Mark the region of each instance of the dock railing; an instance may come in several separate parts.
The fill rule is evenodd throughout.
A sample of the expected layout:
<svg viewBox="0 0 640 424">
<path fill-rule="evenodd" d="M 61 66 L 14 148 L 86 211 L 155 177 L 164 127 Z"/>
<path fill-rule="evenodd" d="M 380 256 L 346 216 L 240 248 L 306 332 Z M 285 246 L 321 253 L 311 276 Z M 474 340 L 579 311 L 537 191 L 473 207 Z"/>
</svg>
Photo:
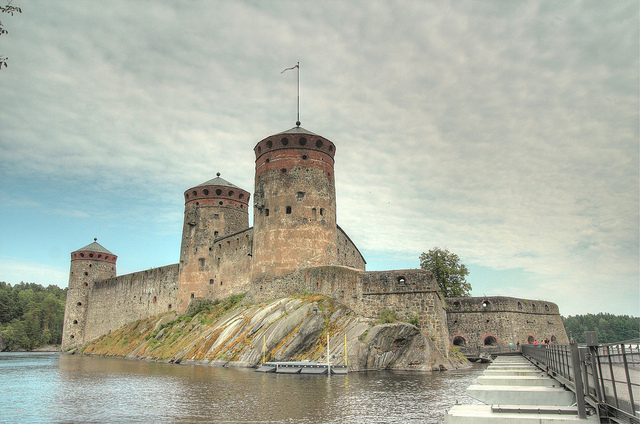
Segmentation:
<svg viewBox="0 0 640 424">
<path fill-rule="evenodd" d="M 586 346 L 580 346 L 574 341 L 568 345 L 522 345 L 522 354 L 542 368 L 576 394 L 578 412 L 581 417 L 586 417 L 587 404 L 597 409 L 600 416 L 613 418 L 619 422 L 640 423 L 640 343 L 639 339 L 611 344 L 598 344 L 595 332 L 588 332 Z"/>
</svg>

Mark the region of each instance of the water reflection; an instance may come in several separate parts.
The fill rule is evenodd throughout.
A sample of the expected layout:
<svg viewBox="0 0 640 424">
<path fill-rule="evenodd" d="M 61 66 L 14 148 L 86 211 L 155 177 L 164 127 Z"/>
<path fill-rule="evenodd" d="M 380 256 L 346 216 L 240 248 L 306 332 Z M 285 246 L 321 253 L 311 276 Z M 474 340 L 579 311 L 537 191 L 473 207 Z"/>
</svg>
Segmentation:
<svg viewBox="0 0 640 424">
<path fill-rule="evenodd" d="M 131 360 L 60 355 L 16 354 L 0 354 L 0 389 L 4 395 L 0 399 L 0 422 L 111 423 L 282 423 L 431 423 L 442 422 L 444 414 L 457 400 L 462 403 L 475 403 L 463 393 L 485 367 L 476 365 L 472 370 L 452 371 L 424 374 L 393 372 L 353 373 L 346 376 L 287 375 L 257 373 L 250 369 L 233 369 L 159 363 Z"/>
</svg>

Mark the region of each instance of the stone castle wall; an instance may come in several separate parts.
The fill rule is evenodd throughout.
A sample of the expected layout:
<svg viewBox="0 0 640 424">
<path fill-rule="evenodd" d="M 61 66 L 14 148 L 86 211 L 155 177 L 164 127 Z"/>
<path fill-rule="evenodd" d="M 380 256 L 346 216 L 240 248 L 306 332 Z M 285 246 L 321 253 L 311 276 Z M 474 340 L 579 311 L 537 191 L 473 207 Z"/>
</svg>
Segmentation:
<svg viewBox="0 0 640 424">
<path fill-rule="evenodd" d="M 211 243 L 199 247 L 195 255 L 198 261 L 197 266 L 188 267 L 181 263 L 181 282 L 179 296 L 178 311 L 183 314 L 187 309 L 191 300 L 195 298 L 208 299 L 221 299 L 231 295 L 246 292 L 251 280 L 252 262 L 253 229 L 249 228 L 243 231 L 220 238 Z M 184 282 L 189 280 L 189 284 Z"/>
<path fill-rule="evenodd" d="M 417 269 L 373 272 L 338 266 L 321 266 L 298 271 L 281 278 L 264 279 L 258 284 L 252 287 L 249 293 L 249 300 L 254 302 L 265 301 L 280 296 L 306 292 L 321 294 L 331 297 L 360 315 L 379 320 L 381 311 L 390 310 L 394 312 L 398 320 L 407 321 L 417 320 L 422 331 L 432 338 L 445 357 L 448 353 L 449 343 L 445 306 L 437 291 L 437 282 L 431 272 Z"/>
<path fill-rule="evenodd" d="M 177 301 L 179 268 L 178 264 L 166 266 L 133 273 L 94 282 L 89 295 L 85 332 L 85 343 L 137 320 L 161 314 L 175 309 Z"/>
<path fill-rule="evenodd" d="M 366 265 L 366 261 L 356 246 L 340 226 L 337 226 L 337 257 L 335 265 L 339 265 L 358 269 L 365 270 Z"/>
<path fill-rule="evenodd" d="M 264 139 L 253 148 L 256 156 L 254 203 L 254 233 L 253 274 L 255 279 L 269 276 L 280 277 L 299 269 L 336 263 L 336 244 L 337 240 L 335 184 L 333 171 L 335 148 L 332 142 L 320 136 L 309 134 L 282 133 Z"/>
<path fill-rule="evenodd" d="M 562 344 L 568 343 L 568 338 L 557 305 L 551 302 L 539 300 L 532 300 L 498 296 L 491 297 L 464 297 L 447 299 L 447 311 L 448 327 L 451 344 L 466 348 L 489 347 L 510 348 L 510 342 L 514 345 L 531 343 L 535 340 L 539 343 L 548 338 L 551 342 Z"/>
<path fill-rule="evenodd" d="M 94 282 L 116 276 L 116 255 L 107 255 L 101 252 L 83 251 L 72 252 L 69 280 L 65 310 L 62 344 L 63 350 L 83 345 L 86 339 L 87 321 L 91 303 L 91 292 Z"/>
</svg>

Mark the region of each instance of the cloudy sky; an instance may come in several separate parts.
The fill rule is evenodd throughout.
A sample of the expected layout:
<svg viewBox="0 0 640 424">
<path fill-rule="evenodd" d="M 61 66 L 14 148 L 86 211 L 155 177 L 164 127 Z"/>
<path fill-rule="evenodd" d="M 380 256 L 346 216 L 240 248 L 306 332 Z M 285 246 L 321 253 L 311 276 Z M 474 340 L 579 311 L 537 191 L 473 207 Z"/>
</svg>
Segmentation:
<svg viewBox="0 0 640 424">
<path fill-rule="evenodd" d="M 70 253 L 94 240 L 118 255 L 118 274 L 122 274 L 178 262 L 183 214 L 183 191 L 221 174 L 223 178 L 253 193 L 254 145 L 263 138 L 293 127 L 296 120 L 296 72 L 280 72 L 300 62 L 302 126 L 335 142 L 338 221 L 364 254 L 370 270 L 418 268 L 420 253 L 438 245 L 457 253 L 469 269 L 473 295 L 504 295 L 555 301 L 564 315 L 604 312 L 639 316 L 639 10 L 638 1 L 326 1 L 12 1 L 24 13 L 0 18 L 9 33 L 0 37 L 0 55 L 9 56 L 9 67 L 0 71 L 0 281 L 67 285 Z"/>
</svg>

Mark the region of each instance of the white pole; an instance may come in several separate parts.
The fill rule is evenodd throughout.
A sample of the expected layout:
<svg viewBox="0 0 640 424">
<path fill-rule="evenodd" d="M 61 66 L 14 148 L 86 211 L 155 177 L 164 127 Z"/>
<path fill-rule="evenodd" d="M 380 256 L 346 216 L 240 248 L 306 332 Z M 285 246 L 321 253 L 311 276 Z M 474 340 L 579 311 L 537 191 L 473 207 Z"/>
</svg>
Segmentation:
<svg viewBox="0 0 640 424">
<path fill-rule="evenodd" d="M 330 367 L 330 363 L 329 358 L 330 348 L 329 344 L 330 344 L 329 332 L 327 332 L 327 372 L 329 376 L 331 372 Z"/>
</svg>

